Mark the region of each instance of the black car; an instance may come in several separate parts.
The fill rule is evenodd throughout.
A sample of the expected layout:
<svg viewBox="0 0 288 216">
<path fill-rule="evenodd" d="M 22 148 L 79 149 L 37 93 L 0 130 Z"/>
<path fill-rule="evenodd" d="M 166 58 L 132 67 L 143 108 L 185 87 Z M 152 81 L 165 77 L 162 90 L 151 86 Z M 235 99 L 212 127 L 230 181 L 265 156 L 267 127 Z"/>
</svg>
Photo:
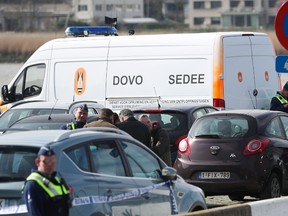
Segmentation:
<svg viewBox="0 0 288 216">
<path fill-rule="evenodd" d="M 206 195 L 229 195 L 231 200 L 241 200 L 246 196 L 250 196 L 262 199 L 278 197 L 288 193 L 288 114 L 280 111 L 258 110 L 232 110 L 217 112 L 205 115 L 196 120 L 192 126 L 187 138 L 181 141 L 177 157 L 174 166 L 186 182 L 196 185 L 202 188 Z"/>
<path fill-rule="evenodd" d="M 165 129 L 169 133 L 172 162 L 175 161 L 177 153 L 179 143 L 182 139 L 186 138 L 189 130 L 196 119 L 208 113 L 218 111 L 218 109 L 212 106 L 208 105 L 180 105 L 176 106 L 161 106 L 160 108 L 150 107 L 138 108 L 133 111 L 137 119 L 141 114 L 147 114 L 152 121 L 157 121 L 161 127 Z"/>
</svg>

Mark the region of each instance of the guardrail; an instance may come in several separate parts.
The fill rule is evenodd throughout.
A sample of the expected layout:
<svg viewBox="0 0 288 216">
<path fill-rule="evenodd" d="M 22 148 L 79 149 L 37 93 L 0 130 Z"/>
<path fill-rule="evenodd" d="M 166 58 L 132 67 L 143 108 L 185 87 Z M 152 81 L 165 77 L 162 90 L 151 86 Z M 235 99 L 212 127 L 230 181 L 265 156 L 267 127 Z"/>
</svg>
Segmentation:
<svg viewBox="0 0 288 216">
<path fill-rule="evenodd" d="M 211 209 L 203 210 L 196 212 L 184 214 L 179 215 L 186 216 L 240 216 L 287 216 L 288 214 L 288 197 L 279 197 L 281 198 L 276 198 L 258 201 L 253 202 L 249 203 L 233 205 L 229 206 L 213 208 Z"/>
</svg>

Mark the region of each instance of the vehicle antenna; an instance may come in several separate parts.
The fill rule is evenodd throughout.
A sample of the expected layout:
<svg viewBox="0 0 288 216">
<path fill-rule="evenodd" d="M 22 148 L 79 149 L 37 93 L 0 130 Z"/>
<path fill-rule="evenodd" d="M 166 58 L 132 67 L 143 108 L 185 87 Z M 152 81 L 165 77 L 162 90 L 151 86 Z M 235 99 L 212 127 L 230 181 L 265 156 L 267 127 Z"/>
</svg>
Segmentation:
<svg viewBox="0 0 288 216">
<path fill-rule="evenodd" d="M 154 90 L 157 101 L 158 107 L 159 110 L 161 107 L 159 99 L 160 99 L 160 96 L 157 95 L 156 89 L 154 86 Z"/>
<path fill-rule="evenodd" d="M 50 111 L 48 118 L 48 120 L 51 120 L 51 116 L 53 111 L 55 107 L 57 102 L 59 101 L 56 99 L 54 104 Z"/>
</svg>

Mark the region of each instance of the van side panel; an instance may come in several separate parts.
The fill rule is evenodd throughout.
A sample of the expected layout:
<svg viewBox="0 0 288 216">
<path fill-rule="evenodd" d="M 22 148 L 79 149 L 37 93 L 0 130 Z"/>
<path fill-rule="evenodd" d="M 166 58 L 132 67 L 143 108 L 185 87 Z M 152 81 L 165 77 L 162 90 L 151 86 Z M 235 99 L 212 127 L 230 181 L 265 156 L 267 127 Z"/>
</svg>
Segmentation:
<svg viewBox="0 0 288 216">
<path fill-rule="evenodd" d="M 213 38 L 204 40 L 200 36 L 181 37 L 177 36 L 171 37 L 160 36 L 150 37 L 142 37 L 142 41 L 137 38 L 131 38 L 129 42 L 120 41 L 125 38 L 117 40 L 111 40 L 109 51 L 107 85 L 107 106 L 115 109 L 132 108 L 139 105 L 156 104 L 158 98 L 161 105 L 172 104 L 200 104 L 212 104 L 212 91 L 213 45 Z"/>
<path fill-rule="evenodd" d="M 106 61 L 93 61 L 89 62 L 81 61 L 75 61 L 73 62 L 59 62 L 55 63 L 54 68 L 54 80 L 51 82 L 55 83 L 55 98 L 58 100 L 71 100 L 95 100 L 101 104 L 105 104 L 105 86 L 106 72 L 105 74 L 107 64 Z"/>
<path fill-rule="evenodd" d="M 106 82 L 107 60 L 109 39 L 98 38 L 93 40 L 84 38 L 77 38 L 72 41 L 69 40 L 54 44 L 52 55 L 52 63 L 51 83 L 50 83 L 53 90 L 53 94 L 57 100 L 95 100 L 104 105 L 106 96 L 105 90 Z"/>
<path fill-rule="evenodd" d="M 172 104 L 185 104 L 189 103 L 196 104 L 201 103 L 212 104 L 212 97 L 211 93 L 212 89 L 211 63 L 211 59 L 201 59 L 174 59 L 144 60 L 122 61 L 109 61 L 109 73 L 107 79 L 107 105 L 113 109 L 122 109 L 124 104 L 128 109 L 138 105 L 157 104 L 156 98 L 159 97 L 161 105 Z M 125 70 L 125 73 L 119 73 L 118 70 Z"/>
</svg>

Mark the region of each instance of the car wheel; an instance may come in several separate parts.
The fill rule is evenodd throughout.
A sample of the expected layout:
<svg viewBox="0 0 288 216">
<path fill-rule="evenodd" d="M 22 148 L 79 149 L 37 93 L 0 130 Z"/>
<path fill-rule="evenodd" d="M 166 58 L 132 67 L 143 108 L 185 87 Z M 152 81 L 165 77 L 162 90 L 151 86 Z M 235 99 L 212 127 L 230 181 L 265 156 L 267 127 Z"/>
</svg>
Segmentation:
<svg viewBox="0 0 288 216">
<path fill-rule="evenodd" d="M 243 195 L 229 195 L 230 200 L 233 201 L 243 201 L 245 196 Z"/>
<path fill-rule="evenodd" d="M 272 173 L 269 178 L 266 184 L 263 189 L 263 190 L 260 194 L 260 199 L 266 199 L 280 197 L 282 193 L 281 190 L 280 182 L 279 177 L 276 173 Z"/>
</svg>

